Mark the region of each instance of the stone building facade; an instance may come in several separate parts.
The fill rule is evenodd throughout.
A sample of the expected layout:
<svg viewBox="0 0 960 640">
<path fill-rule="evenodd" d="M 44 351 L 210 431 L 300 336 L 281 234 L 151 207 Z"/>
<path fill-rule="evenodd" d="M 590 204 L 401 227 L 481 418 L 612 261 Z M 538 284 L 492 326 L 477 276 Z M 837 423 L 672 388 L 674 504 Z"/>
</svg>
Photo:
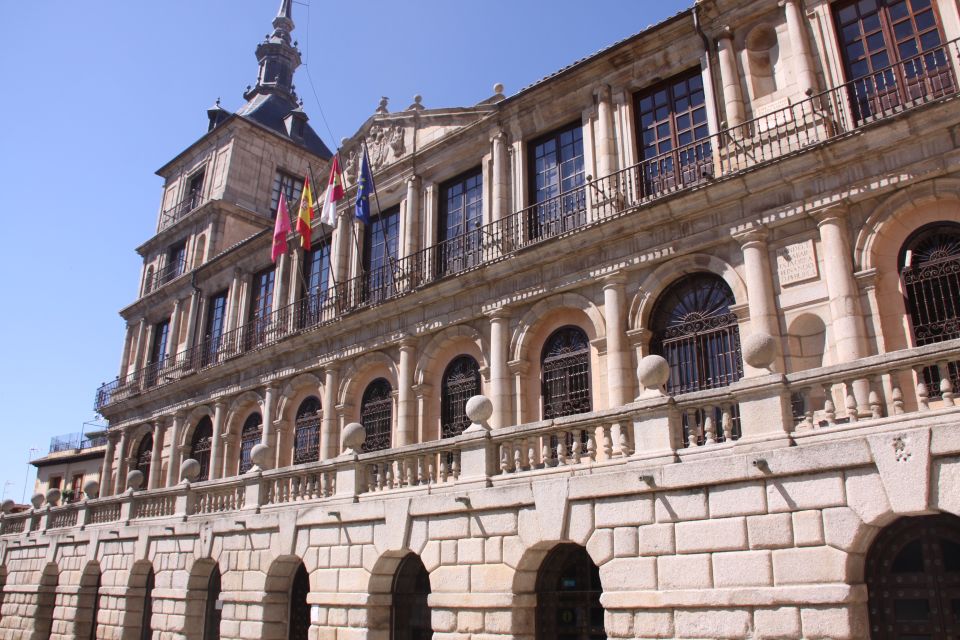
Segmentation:
<svg viewBox="0 0 960 640">
<path fill-rule="evenodd" d="M 209 132 L 158 172 L 166 182 L 156 236 L 143 245 L 144 283 L 137 301 L 121 311 L 128 324 L 119 377 L 97 393 L 97 408 L 111 423 L 101 480 L 78 505 L 47 504 L 0 519 L 0 639 L 407 639 L 587 638 L 944 639 L 960 635 L 960 443 L 955 396 L 960 356 L 960 110 L 960 16 L 953 0 L 707 0 L 507 97 L 501 89 L 471 108 L 428 108 L 418 96 L 407 109 L 392 112 L 386 99 L 339 151 L 348 190 L 334 229 L 315 227 L 315 249 L 304 253 L 295 238 L 275 267 L 268 259 L 277 195 L 296 201 L 303 174 L 325 179 L 330 153 L 311 131 L 290 84 L 297 65 L 290 1 L 283 2 L 271 36 L 257 48 L 260 78 L 236 114 L 212 107 Z M 379 198 L 370 225 L 356 220 L 351 209 L 362 144 L 369 147 Z"/>
</svg>

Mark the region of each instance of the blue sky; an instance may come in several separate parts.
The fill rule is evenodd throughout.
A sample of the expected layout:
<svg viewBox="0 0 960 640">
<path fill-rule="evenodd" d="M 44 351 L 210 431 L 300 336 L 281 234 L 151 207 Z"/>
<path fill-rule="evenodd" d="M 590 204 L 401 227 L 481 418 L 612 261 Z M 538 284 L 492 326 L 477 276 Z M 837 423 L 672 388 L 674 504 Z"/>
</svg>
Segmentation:
<svg viewBox="0 0 960 640">
<path fill-rule="evenodd" d="M 92 407 L 95 387 L 117 375 L 124 326 L 117 313 L 137 292 L 141 262 L 134 249 L 154 231 L 162 183 L 153 172 L 206 131 L 206 110 L 219 96 L 225 109 L 238 109 L 244 88 L 256 80 L 255 44 L 268 33 L 280 0 L 167 0 L 151 2 L 48 0 L 25 2 L 0 1 L 0 74 L 5 85 L 0 105 L 0 185 L 3 217 L 8 227 L 0 260 L 5 308 L 0 315 L 0 384 L 3 406 L 0 475 L 4 497 L 22 498 L 30 447 L 46 452 L 51 436 L 78 431 L 95 416 Z M 482 4 L 440 0 L 344 2 L 294 2 L 295 36 L 315 84 L 316 98 L 303 68 L 294 79 L 314 127 L 329 146 L 354 133 L 375 108 L 381 96 L 391 97 L 391 110 L 402 110 L 420 93 L 427 108 L 474 104 L 490 96 L 495 82 L 502 82 L 508 95 L 554 71 L 689 6 L 693 0 L 591 0 L 486 0 Z M 27 499 L 34 480 L 31 466 Z"/>
</svg>

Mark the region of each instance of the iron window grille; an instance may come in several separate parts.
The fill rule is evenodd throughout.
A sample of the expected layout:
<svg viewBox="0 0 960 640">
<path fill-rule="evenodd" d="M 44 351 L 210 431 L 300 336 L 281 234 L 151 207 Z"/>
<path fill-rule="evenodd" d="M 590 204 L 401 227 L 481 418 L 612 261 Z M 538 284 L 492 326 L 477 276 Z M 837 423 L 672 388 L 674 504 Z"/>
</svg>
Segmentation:
<svg viewBox="0 0 960 640">
<path fill-rule="evenodd" d="M 549 337 L 544 346 L 541 355 L 543 418 L 548 419 L 592 411 L 589 341 L 584 331 L 578 327 L 566 326 L 557 330 Z"/>
<path fill-rule="evenodd" d="M 142 473 L 145 481 L 149 480 L 152 461 L 153 437 L 151 434 L 146 434 L 141 440 L 138 449 L 136 459 L 136 469 Z"/>
<path fill-rule="evenodd" d="M 466 355 L 455 358 L 447 367 L 442 377 L 441 404 L 441 438 L 447 438 L 459 435 L 470 425 L 470 421 L 465 412 L 467 401 L 472 397 L 480 394 L 480 380 L 479 365 L 473 357 Z"/>
<path fill-rule="evenodd" d="M 239 473 L 243 474 L 249 471 L 253 465 L 251 454 L 253 447 L 261 442 L 262 434 L 262 418 L 259 412 L 255 412 L 248 416 L 242 428 L 240 440 L 240 446 Z"/>
<path fill-rule="evenodd" d="M 319 455 L 321 412 L 321 403 L 319 399 L 311 396 L 303 401 L 297 411 L 295 423 L 294 448 L 294 464 L 299 464 L 319 461 Z"/>
<path fill-rule="evenodd" d="M 196 459 L 200 466 L 200 472 L 198 476 L 198 481 L 204 481 L 209 479 L 210 475 L 211 450 L 212 436 L 212 423 L 209 417 L 205 416 L 198 423 L 194 430 L 191 445 L 191 458 Z"/>
<path fill-rule="evenodd" d="M 388 381 L 382 378 L 373 381 L 367 388 L 364 393 L 361 405 L 361 422 L 364 427 L 366 437 L 362 449 L 366 452 L 381 450 L 389 448 L 391 444 L 392 414 L 393 405 L 392 388 Z"/>
</svg>

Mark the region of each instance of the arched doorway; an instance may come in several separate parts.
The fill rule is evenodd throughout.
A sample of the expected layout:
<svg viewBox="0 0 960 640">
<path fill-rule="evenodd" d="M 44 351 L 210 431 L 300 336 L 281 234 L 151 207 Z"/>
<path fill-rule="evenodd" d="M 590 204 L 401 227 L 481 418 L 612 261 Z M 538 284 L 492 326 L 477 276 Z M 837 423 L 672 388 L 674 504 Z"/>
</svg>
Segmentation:
<svg viewBox="0 0 960 640">
<path fill-rule="evenodd" d="M 589 340 L 585 332 L 577 326 L 565 326 L 553 332 L 545 342 L 541 354 L 541 367 L 542 407 L 543 419 L 548 419 L 592 411 Z"/>
<path fill-rule="evenodd" d="M 387 380 L 380 378 L 370 383 L 364 393 L 361 405 L 361 422 L 365 430 L 366 438 L 362 448 L 366 452 L 386 449 L 391 446 L 392 414 L 393 402 L 391 385 Z"/>
<path fill-rule="evenodd" d="M 480 394 L 480 379 L 479 366 L 476 360 L 468 355 L 463 355 L 454 359 L 447 367 L 443 375 L 441 389 L 441 438 L 453 437 L 459 435 L 470 425 L 470 421 L 465 412 L 466 404 L 471 397 Z"/>
<path fill-rule="evenodd" d="M 409 554 L 401 560 L 393 580 L 391 606 L 391 640 L 431 640 L 433 633 L 430 610 L 427 600 L 431 591 L 428 573 L 419 557 L 414 554 Z"/>
<path fill-rule="evenodd" d="M 960 518 L 946 514 L 929 516 L 901 518 L 880 533 L 867 554 L 865 575 L 867 586 L 872 640 L 950 640 L 960 637 Z"/>
<path fill-rule="evenodd" d="M 598 569 L 583 547 L 573 544 L 562 544 L 553 549 L 544 559 L 537 577 L 536 640 L 606 640 L 604 625 L 604 611 L 600 601 L 602 590 Z"/>
<path fill-rule="evenodd" d="M 143 475 L 145 488 L 149 482 L 152 459 L 153 439 L 152 434 L 148 433 L 141 438 L 136 455 L 136 470 L 139 470 Z"/>
<path fill-rule="evenodd" d="M 310 609 L 307 599 L 310 590 L 309 575 L 302 562 L 298 567 L 292 581 L 289 598 L 290 607 L 289 609 L 288 640 L 308 640 L 308 635 L 311 622 Z"/>
<path fill-rule="evenodd" d="M 192 436 L 190 457 L 198 461 L 200 468 L 200 472 L 197 479 L 200 481 L 208 480 L 210 476 L 211 448 L 212 440 L 212 422 L 208 416 L 204 416 L 198 423 L 195 428 Z"/>
<path fill-rule="evenodd" d="M 295 421 L 294 448 L 293 463 L 298 464 L 313 462 L 317 462 L 319 458 L 320 430 L 321 416 L 321 403 L 318 398 L 311 396 L 302 401 L 297 410 Z"/>
<path fill-rule="evenodd" d="M 917 347 L 960 337 L 960 224 L 944 222 L 923 226 L 912 234 L 903 245 L 899 254 L 898 265 L 914 342 Z M 924 376 L 930 397 L 940 397 L 940 381 L 944 374 L 937 365 L 924 368 Z M 960 369 L 955 361 L 948 364 L 951 381 L 955 389 L 960 385 Z"/>
<path fill-rule="evenodd" d="M 152 625 L 153 603 L 153 593 L 155 586 L 155 572 L 151 566 L 146 577 L 144 590 L 142 614 L 140 629 L 140 640 L 152 640 L 153 632 Z"/>
<path fill-rule="evenodd" d="M 220 640 L 220 628 L 222 608 L 221 607 L 220 597 L 222 589 L 221 582 L 221 575 L 219 567 L 215 565 L 212 570 L 207 585 L 204 618 L 204 627 L 203 640 Z"/>
</svg>

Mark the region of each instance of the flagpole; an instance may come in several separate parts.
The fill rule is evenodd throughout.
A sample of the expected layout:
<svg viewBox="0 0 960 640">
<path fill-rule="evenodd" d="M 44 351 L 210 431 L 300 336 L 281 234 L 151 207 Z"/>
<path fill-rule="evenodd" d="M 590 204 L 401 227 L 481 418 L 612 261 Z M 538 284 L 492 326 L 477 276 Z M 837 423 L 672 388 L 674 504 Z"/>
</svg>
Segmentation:
<svg viewBox="0 0 960 640">
<path fill-rule="evenodd" d="M 328 246 L 328 255 L 331 257 L 328 260 L 328 266 L 330 277 L 333 282 L 334 291 L 337 291 L 337 280 L 334 268 L 333 270 L 332 259 L 333 252 L 332 239 L 333 232 L 331 228 L 330 241 L 327 243 L 327 237 L 322 228 L 325 225 L 321 222 L 319 226 L 321 227 L 322 239 Z M 316 184 L 315 176 L 312 168 L 312 164 L 308 162 L 308 169 L 312 181 Z M 334 155 L 335 159 L 339 154 L 339 149 Z M 329 180 L 327 188 L 329 189 Z"/>
</svg>

